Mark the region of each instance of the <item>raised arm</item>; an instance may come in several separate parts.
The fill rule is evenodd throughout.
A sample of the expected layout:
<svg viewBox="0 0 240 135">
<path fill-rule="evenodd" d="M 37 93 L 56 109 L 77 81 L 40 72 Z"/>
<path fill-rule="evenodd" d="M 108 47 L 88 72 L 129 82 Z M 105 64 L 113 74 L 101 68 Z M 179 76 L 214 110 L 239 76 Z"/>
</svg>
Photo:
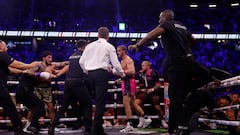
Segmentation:
<svg viewBox="0 0 240 135">
<path fill-rule="evenodd" d="M 151 41 L 159 36 L 165 32 L 164 28 L 157 26 L 159 27 L 157 27 L 151 31 L 145 36 L 147 37 L 145 37 L 139 41 L 135 44 L 134 45 L 130 45 L 129 44 L 128 49 L 132 50 L 136 50 L 145 45 L 146 44 L 150 43 Z"/>
<path fill-rule="evenodd" d="M 11 74 L 19 74 L 23 73 L 23 70 L 18 69 L 16 68 L 8 67 L 9 70 Z"/>
<path fill-rule="evenodd" d="M 62 69 L 58 70 L 54 70 L 56 71 L 56 75 L 57 77 L 63 75 L 61 74 L 65 74 L 69 69 L 69 65 L 64 66 Z"/>
<path fill-rule="evenodd" d="M 16 60 L 15 60 L 8 66 L 10 67 L 20 69 L 27 69 L 35 67 L 39 65 L 39 62 L 35 61 L 37 62 L 33 62 L 29 64 L 24 63 Z"/>
<path fill-rule="evenodd" d="M 69 64 L 69 61 L 65 61 L 61 62 L 53 62 L 51 63 L 57 67 L 63 67 Z"/>
</svg>

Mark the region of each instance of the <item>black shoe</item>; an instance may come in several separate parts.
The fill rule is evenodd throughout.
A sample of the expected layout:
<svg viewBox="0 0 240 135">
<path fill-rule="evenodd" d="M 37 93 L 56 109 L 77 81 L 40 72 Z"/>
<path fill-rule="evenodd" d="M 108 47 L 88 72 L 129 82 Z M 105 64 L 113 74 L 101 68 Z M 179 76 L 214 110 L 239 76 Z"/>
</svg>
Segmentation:
<svg viewBox="0 0 240 135">
<path fill-rule="evenodd" d="M 33 134 L 39 134 L 39 129 L 35 127 L 31 126 L 30 125 L 27 129 L 27 131 L 29 131 Z"/>
<path fill-rule="evenodd" d="M 16 129 L 18 130 L 14 131 L 14 135 L 32 135 L 32 134 L 24 132 L 22 129 Z"/>
<path fill-rule="evenodd" d="M 190 135 L 190 134 L 189 130 L 178 129 L 175 135 Z"/>
<path fill-rule="evenodd" d="M 91 132 L 84 132 L 84 135 L 91 135 Z"/>
</svg>

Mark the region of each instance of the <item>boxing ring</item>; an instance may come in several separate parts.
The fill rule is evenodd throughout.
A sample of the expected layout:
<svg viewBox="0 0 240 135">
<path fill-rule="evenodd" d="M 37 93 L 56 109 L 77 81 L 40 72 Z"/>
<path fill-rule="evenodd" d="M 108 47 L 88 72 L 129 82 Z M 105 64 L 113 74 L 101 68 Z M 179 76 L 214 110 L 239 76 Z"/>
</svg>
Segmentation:
<svg viewBox="0 0 240 135">
<path fill-rule="evenodd" d="M 30 37 L 43 38 L 69 38 L 73 39 L 86 38 L 97 38 L 97 32 L 74 32 L 62 31 L 64 32 L 58 31 L 36 31 L 32 30 L 28 31 L 10 30 L 0 30 L 0 37 L 14 37 L 21 38 L 19 37 L 26 38 Z M 108 116 L 103 116 L 103 119 L 107 120 L 118 119 L 124 119 L 127 117 L 122 114 L 120 115 L 116 113 L 119 108 L 123 110 L 123 104 L 119 101 L 119 97 L 121 97 L 121 88 L 114 84 L 114 81 L 109 81 L 109 85 L 112 87 L 108 89 L 108 93 L 112 98 L 112 102 L 106 104 L 106 108 L 111 108 L 115 111 L 114 115 Z M 201 40 L 240 40 L 240 34 L 224 34 L 220 33 L 216 34 L 206 34 L 193 34 L 194 38 Z M 222 80 L 220 86 L 215 86 L 213 82 L 199 89 L 199 90 L 208 88 L 209 89 L 226 88 L 224 87 L 239 86 L 240 84 L 240 76 L 236 76 L 228 79 Z M 212 119 L 205 117 L 198 118 L 199 124 L 204 123 L 214 123 L 219 125 L 235 127 L 240 127 L 240 120 L 236 121 L 216 119 Z M 136 33 L 114 32 L 109 33 L 110 38 L 135 39 L 139 39 L 145 37 L 148 33 Z M 160 104 L 162 108 L 165 112 L 166 118 L 168 118 L 168 109 L 169 99 L 167 94 L 168 84 L 163 81 L 163 79 L 160 79 L 162 86 L 161 88 L 164 92 L 164 98 Z M 219 108 L 215 108 L 212 113 L 217 112 L 223 112 L 230 109 L 233 110 L 239 110 L 239 104 L 237 105 L 227 106 Z M 116 135 L 120 134 L 119 131 L 122 127 L 118 128 L 112 127 L 105 127 L 105 131 L 111 135 Z M 59 134 L 78 134 L 82 132 L 82 130 L 72 131 L 68 127 L 58 132 L 55 133 Z M 146 132 L 148 131 L 143 132 L 143 130 L 139 130 L 131 134 L 159 134 L 159 132 L 166 132 L 166 130 L 163 130 L 155 132 Z M 63 122 L 67 122 L 76 121 L 78 118 L 72 118 L 61 118 L 60 121 Z M 55 96 L 59 97 L 64 94 L 62 90 L 54 90 L 53 93 Z M 64 81 L 53 81 L 51 85 L 56 85 L 60 86 L 64 85 Z M 18 85 L 19 81 L 8 81 L 8 85 L 14 86 Z M 17 110 L 29 110 L 23 105 L 17 106 Z M 158 115 L 154 114 L 147 114 L 150 118 L 154 119 L 158 119 Z M 0 120 L 0 124 L 10 123 L 10 120 L 4 120 Z M 207 133 L 205 132 L 197 131 L 192 134 L 200 135 Z M 0 129 L 0 134 L 11 134 L 13 133 L 3 130 L 2 132 Z M 39 119 L 40 122 L 50 122 L 50 119 Z M 46 129 L 42 129 L 39 133 L 47 134 Z M 151 104 L 144 104 L 144 107 L 151 107 Z M 138 119 L 137 115 L 133 115 L 132 118 Z M 10 93 L 11 96 L 15 96 L 15 93 Z M 56 109 L 62 106 L 58 105 L 57 104 Z M 26 122 L 26 119 L 21 121 Z M 2 109 L 0 106 L 0 110 Z"/>
<path fill-rule="evenodd" d="M 105 107 L 107 108 L 111 108 L 115 111 L 114 115 L 108 116 L 103 116 L 103 119 L 107 120 L 120 119 L 124 119 L 127 117 L 123 114 L 120 115 L 116 113 L 119 108 L 123 108 L 123 104 L 119 102 L 119 97 L 121 97 L 121 88 L 112 81 L 109 81 L 109 84 L 108 95 L 112 96 L 112 100 L 111 103 L 107 103 Z M 212 119 L 205 117 L 201 117 L 201 114 L 199 119 L 198 117 L 198 124 L 205 123 L 216 123 L 214 124 L 230 127 L 231 130 L 236 129 L 236 133 L 239 133 L 240 124 L 239 120 L 217 119 Z M 236 77 L 229 78 L 221 81 L 221 85 L 219 86 L 214 85 L 214 81 L 205 86 L 198 89 L 198 90 L 209 89 L 215 89 L 236 86 L 240 85 L 240 76 L 234 76 Z M 162 80 L 164 79 L 160 79 L 161 83 L 161 89 L 165 92 L 164 97 L 164 102 L 160 103 L 160 104 L 164 109 L 166 116 L 164 117 L 167 117 L 168 109 L 168 105 L 169 101 L 167 93 L 166 95 L 168 85 Z M 223 113 L 228 110 L 235 110 L 239 111 L 240 106 L 238 103 L 237 105 L 233 105 L 212 109 L 214 110 L 210 113 L 224 112 Z M 78 134 L 83 132 L 83 129 L 75 130 L 74 131 L 69 128 L 64 128 L 59 131 L 55 133 L 58 134 Z M 105 127 L 106 132 L 110 133 L 111 134 L 120 134 L 119 131 L 123 126 L 116 127 L 112 126 L 114 127 Z M 150 129 L 146 131 L 138 129 L 137 130 L 130 133 L 135 134 L 159 134 L 159 131 L 151 131 L 151 129 Z M 78 119 L 76 118 L 60 118 L 60 122 L 70 122 L 75 121 Z M 60 86 L 64 85 L 64 81 L 54 81 L 50 84 Z M 62 95 L 65 93 L 61 90 L 54 90 L 53 93 L 56 96 Z M 18 85 L 19 81 L 7 81 L 8 85 L 13 86 Z M 26 109 L 28 108 L 21 104 L 16 108 L 19 110 L 28 110 Z M 154 114 L 155 115 L 151 115 L 147 114 L 148 117 L 154 119 L 158 119 L 158 115 Z M 0 124 L 8 123 L 12 122 L 9 120 L 0 120 Z M 39 119 L 39 122 L 50 122 L 50 119 Z M 206 132 L 202 132 L 197 129 L 197 132 L 193 132 L 192 134 L 203 134 Z M 40 133 L 45 134 L 47 134 L 47 129 L 41 129 Z M 9 134 L 12 132 L 2 131 L 0 129 L 0 133 Z M 143 107 L 150 107 L 153 105 L 145 103 Z M 133 115 L 132 118 L 134 119 L 138 119 L 137 115 Z M 15 96 L 15 93 L 10 93 L 11 96 Z M 58 105 L 57 104 L 56 109 L 57 109 L 62 106 Z M 228 131 L 231 135 L 234 131 Z M 22 120 L 22 122 L 26 122 L 28 120 Z M 163 130 L 164 133 L 167 130 Z M 0 110 L 2 109 L 0 106 Z M 68 108 L 71 109 L 71 107 Z M 94 104 L 93 107 L 94 109 Z"/>
<path fill-rule="evenodd" d="M 231 110 L 236 110 L 237 112 L 236 120 L 229 120 L 226 116 L 224 120 L 219 119 L 215 119 L 203 118 L 200 117 L 198 120 L 199 122 L 204 123 L 214 123 L 218 125 L 222 125 L 227 126 L 227 127 L 230 131 L 230 134 L 240 134 L 240 108 L 240 104 L 235 104 L 237 105 L 231 105 L 218 108 L 214 108 L 211 114 L 221 113 L 221 112 L 225 114 L 226 111 Z M 235 86 L 239 86 L 240 84 L 240 76 L 234 76 L 236 77 L 229 78 L 221 81 L 221 82 L 220 86 L 217 86 L 213 83 L 215 82 L 211 82 L 207 85 L 198 89 L 199 90 L 207 89 L 211 90 L 221 88 L 225 88 Z"/>
</svg>

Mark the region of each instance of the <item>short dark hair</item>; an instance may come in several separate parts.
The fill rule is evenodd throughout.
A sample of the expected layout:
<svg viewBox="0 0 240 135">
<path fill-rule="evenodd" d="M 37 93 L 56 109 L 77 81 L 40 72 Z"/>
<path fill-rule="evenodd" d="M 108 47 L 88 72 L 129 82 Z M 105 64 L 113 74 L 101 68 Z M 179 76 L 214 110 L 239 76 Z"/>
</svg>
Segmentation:
<svg viewBox="0 0 240 135">
<path fill-rule="evenodd" d="M 124 51 L 127 52 L 127 50 L 126 46 L 122 45 L 120 45 L 116 47 L 119 48 Z"/>
<path fill-rule="evenodd" d="M 48 51 L 44 51 L 43 53 L 42 51 L 42 56 L 41 54 L 42 58 L 47 56 L 50 55 L 52 56 L 52 52 Z"/>
<path fill-rule="evenodd" d="M 98 30 L 98 37 L 100 38 L 104 38 L 105 39 L 109 37 L 109 29 L 106 27 L 100 27 Z"/>
<path fill-rule="evenodd" d="M 87 41 L 82 39 L 81 39 L 77 41 L 75 45 L 77 48 L 81 48 L 87 45 Z"/>
<path fill-rule="evenodd" d="M 221 99 L 225 99 L 229 102 L 231 102 L 232 101 L 230 97 L 225 95 L 225 96 L 220 97 Z"/>
</svg>

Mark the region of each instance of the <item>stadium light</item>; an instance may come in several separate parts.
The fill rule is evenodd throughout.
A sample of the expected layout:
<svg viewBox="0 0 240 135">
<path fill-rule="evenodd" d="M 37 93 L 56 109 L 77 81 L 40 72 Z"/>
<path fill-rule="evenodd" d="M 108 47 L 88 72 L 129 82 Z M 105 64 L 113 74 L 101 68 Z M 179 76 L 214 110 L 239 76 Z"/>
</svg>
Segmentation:
<svg viewBox="0 0 240 135">
<path fill-rule="evenodd" d="M 120 23 L 118 24 L 119 28 L 119 31 L 125 31 L 126 29 L 126 24 L 124 23 Z"/>
<path fill-rule="evenodd" d="M 239 3 L 231 3 L 231 6 L 234 7 L 239 6 Z"/>
<path fill-rule="evenodd" d="M 190 8 L 197 8 L 199 6 L 196 4 L 190 4 Z"/>
<path fill-rule="evenodd" d="M 88 32 L 84 31 L 80 32 L 60 31 L 26 31 L 0 30 L 0 37 L 18 37 L 16 38 L 25 37 L 36 37 L 37 39 L 40 38 L 39 40 L 41 40 L 41 38 L 82 38 L 93 38 L 97 37 L 98 33 L 96 32 Z M 240 33 L 204 33 L 200 34 L 193 34 L 193 36 L 197 39 L 201 39 L 223 40 L 240 40 Z M 144 37 L 148 34 L 147 33 L 133 32 L 135 33 L 121 32 L 110 32 L 109 35 L 110 38 L 120 38 L 135 39 L 139 39 Z M 209 28 L 207 29 L 211 28 L 210 24 L 205 24 L 204 27 Z M 157 37 L 160 38 L 162 37 Z"/>
<path fill-rule="evenodd" d="M 216 8 L 218 6 L 215 4 L 209 4 L 209 8 Z"/>
</svg>

